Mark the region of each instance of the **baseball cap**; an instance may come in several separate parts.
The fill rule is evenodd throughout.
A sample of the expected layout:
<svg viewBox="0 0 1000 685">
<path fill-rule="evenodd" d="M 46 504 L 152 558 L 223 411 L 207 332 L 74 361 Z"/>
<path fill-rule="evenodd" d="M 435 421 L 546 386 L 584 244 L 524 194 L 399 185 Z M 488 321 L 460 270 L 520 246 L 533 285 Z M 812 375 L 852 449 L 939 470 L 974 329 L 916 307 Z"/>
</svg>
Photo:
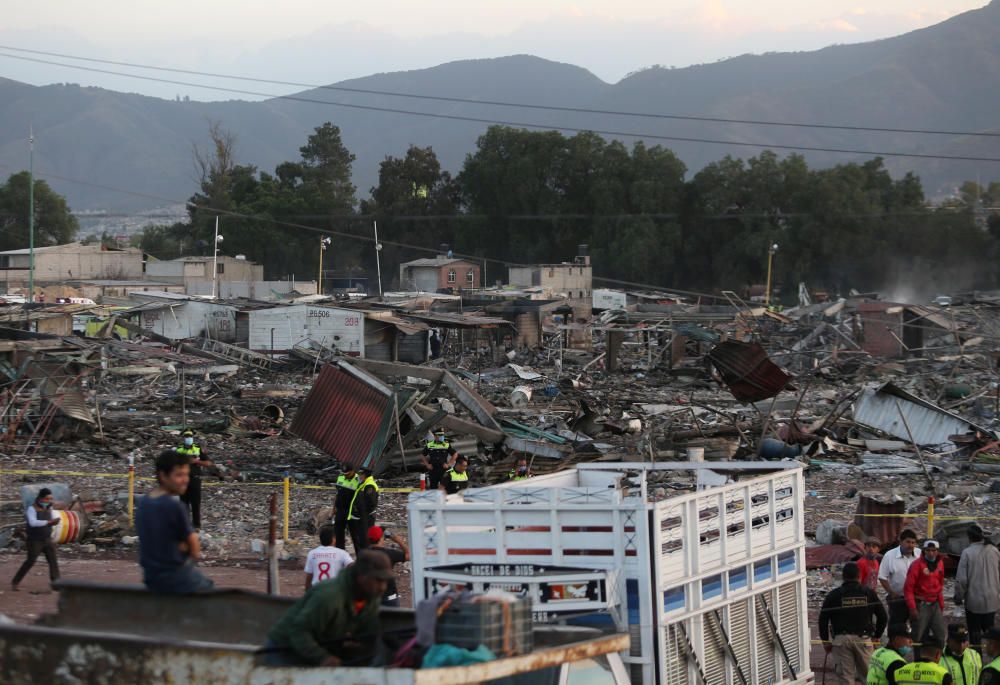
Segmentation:
<svg viewBox="0 0 1000 685">
<path fill-rule="evenodd" d="M 888 633 L 888 637 L 891 639 L 896 637 L 911 638 L 913 637 L 912 632 L 907 623 L 898 623 L 889 626 Z"/>
<path fill-rule="evenodd" d="M 379 526 L 375 525 L 370 527 L 367 532 L 367 537 L 370 543 L 374 544 L 379 542 L 383 538 L 384 532 L 383 528 Z"/>
<path fill-rule="evenodd" d="M 381 580 L 393 580 L 395 576 L 392 571 L 391 562 L 388 556 L 384 553 L 372 550 L 363 550 L 358 556 L 355 565 L 359 575 L 373 578 Z"/>
<path fill-rule="evenodd" d="M 953 639 L 961 641 L 969 641 L 969 633 L 965 625 L 957 624 L 950 624 L 948 627 L 948 639 Z"/>
<path fill-rule="evenodd" d="M 939 545 L 937 541 L 933 539 L 929 539 L 923 542 L 922 548 L 926 549 L 931 548 L 938 549 Z"/>
<path fill-rule="evenodd" d="M 868 537 L 865 541 L 865 546 L 870 545 L 881 546 L 881 543 L 879 539 L 875 537 Z"/>
<path fill-rule="evenodd" d="M 921 644 L 923 650 L 943 649 L 944 645 L 941 640 L 934 636 L 925 636 L 922 640 L 922 646 Z"/>
<path fill-rule="evenodd" d="M 186 437 L 189 436 L 194 436 L 194 431 L 190 429 L 187 429 L 182 432 L 182 436 Z"/>
</svg>

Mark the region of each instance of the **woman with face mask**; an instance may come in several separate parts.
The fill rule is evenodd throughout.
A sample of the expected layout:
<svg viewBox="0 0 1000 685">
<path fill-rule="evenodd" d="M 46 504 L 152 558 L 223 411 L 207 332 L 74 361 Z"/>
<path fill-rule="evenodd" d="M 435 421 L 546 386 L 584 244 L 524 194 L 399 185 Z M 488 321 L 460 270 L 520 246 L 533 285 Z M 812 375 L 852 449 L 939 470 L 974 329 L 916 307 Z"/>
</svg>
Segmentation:
<svg viewBox="0 0 1000 685">
<path fill-rule="evenodd" d="M 44 554 L 49 566 L 50 581 L 54 582 L 60 578 L 55 546 L 52 540 L 52 534 L 51 527 L 57 524 L 60 520 L 58 516 L 53 516 L 53 499 L 51 491 L 47 488 L 42 488 L 31 505 L 25 511 L 27 558 L 18 571 L 12 581 L 12 590 L 17 591 L 20 583 L 34 565 L 40 555 Z"/>
<path fill-rule="evenodd" d="M 188 428 L 182 433 L 183 445 L 174 449 L 177 453 L 187 455 L 190 460 L 190 480 L 187 490 L 180 498 L 187 508 L 192 524 L 197 531 L 201 529 L 201 499 L 202 469 L 214 466 L 213 462 L 207 458 L 205 451 L 195 440 L 194 432 Z"/>
</svg>

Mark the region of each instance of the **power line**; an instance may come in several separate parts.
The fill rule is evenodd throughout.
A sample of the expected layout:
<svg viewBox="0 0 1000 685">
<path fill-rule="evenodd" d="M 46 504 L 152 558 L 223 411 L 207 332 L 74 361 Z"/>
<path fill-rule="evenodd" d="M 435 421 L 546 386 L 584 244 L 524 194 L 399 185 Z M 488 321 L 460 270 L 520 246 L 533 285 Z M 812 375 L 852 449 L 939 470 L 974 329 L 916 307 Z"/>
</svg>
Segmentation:
<svg viewBox="0 0 1000 685">
<path fill-rule="evenodd" d="M 86 71 L 143 80 L 231 93 L 385 113 L 460 121 L 491 125 L 501 125 L 517 128 L 551 130 L 579 133 L 593 133 L 606 136 L 716 145 L 733 146 L 808 152 L 870 156 L 999 163 L 1000 158 L 906 152 L 900 152 L 752 142 L 622 131 L 543 124 L 450 114 L 425 112 L 351 103 L 326 101 L 290 95 L 277 95 L 215 85 L 208 85 L 69 64 L 18 55 L 0 53 L 1 57 L 45 64 Z"/>
<path fill-rule="evenodd" d="M 871 132 L 975 137 L 1000 137 L 1000 133 L 992 132 L 962 131 L 846 125 L 728 118 L 699 115 L 689 115 L 637 112 L 502 101 L 419 94 L 331 85 L 324 85 L 209 72 L 87 57 L 62 53 L 0 45 L 0 49 L 87 62 L 214 78 L 342 92 L 486 106 L 495 106 L 561 112 L 714 123 Z"/>
</svg>

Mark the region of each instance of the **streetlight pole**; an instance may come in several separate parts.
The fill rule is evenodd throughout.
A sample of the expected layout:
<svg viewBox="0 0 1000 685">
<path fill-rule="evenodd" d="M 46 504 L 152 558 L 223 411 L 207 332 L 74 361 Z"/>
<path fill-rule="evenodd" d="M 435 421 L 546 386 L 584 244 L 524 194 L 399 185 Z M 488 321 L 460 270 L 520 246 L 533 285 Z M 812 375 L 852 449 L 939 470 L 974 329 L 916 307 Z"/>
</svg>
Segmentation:
<svg viewBox="0 0 1000 685">
<path fill-rule="evenodd" d="M 770 305 L 771 291 L 773 258 L 778 249 L 778 243 L 773 243 L 768 250 L 768 257 L 767 278 L 765 296 L 765 305 L 766 307 Z"/>
<path fill-rule="evenodd" d="M 381 298 L 383 294 L 381 277 L 380 258 L 380 253 L 383 247 L 381 243 L 378 242 L 377 221 L 373 221 L 374 234 L 377 269 L 377 274 L 379 291 L 379 295 Z"/>
<path fill-rule="evenodd" d="M 34 207 L 33 190 L 34 186 L 33 171 L 33 146 L 34 142 L 33 127 L 29 125 L 29 286 L 28 303 L 34 302 L 34 272 L 35 268 L 34 251 Z"/>
<path fill-rule="evenodd" d="M 319 269 L 317 283 L 317 295 L 323 295 L 323 281 L 324 259 L 324 253 L 327 247 L 331 244 L 332 240 L 329 236 L 324 236 L 320 238 L 319 261 Z"/>
<path fill-rule="evenodd" d="M 215 231 L 213 245 L 214 252 L 213 259 L 213 263 L 212 300 L 216 299 L 217 295 L 218 253 L 218 246 L 223 240 L 223 236 L 219 235 L 219 217 L 217 214 L 215 221 Z"/>
</svg>

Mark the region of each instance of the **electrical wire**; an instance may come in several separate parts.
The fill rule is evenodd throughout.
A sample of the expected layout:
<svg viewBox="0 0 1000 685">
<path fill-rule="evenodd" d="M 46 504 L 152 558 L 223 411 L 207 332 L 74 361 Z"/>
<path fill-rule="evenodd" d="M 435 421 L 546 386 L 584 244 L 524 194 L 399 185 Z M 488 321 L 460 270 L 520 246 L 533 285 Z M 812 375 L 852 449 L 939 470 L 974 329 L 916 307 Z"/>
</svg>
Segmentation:
<svg viewBox="0 0 1000 685">
<path fill-rule="evenodd" d="M 360 110 L 492 125 L 499 125 L 517 128 L 551 130 L 578 133 L 592 133 L 605 136 L 689 143 L 809 152 L 903 158 L 1000 163 L 1000 157 L 982 157 L 966 155 L 948 155 L 912 152 L 901 152 L 754 142 L 624 131 L 605 129 L 574 127 L 440 113 L 434 113 L 353 103 L 336 102 L 291 95 L 277 95 L 215 85 L 201 84 L 63 63 L 18 55 L 0 53 L 1 57 L 123 77 L 223 92 Z"/>
<path fill-rule="evenodd" d="M 574 113 L 713 123 L 871 132 L 974 137 L 1000 137 L 999 132 L 965 131 L 847 125 L 727 118 L 702 115 L 687 115 L 625 111 L 476 99 L 360 88 L 334 85 L 325 85 L 200 71 L 89 57 L 3 45 L 0 49 L 5 50 L 110 65 L 213 78 L 332 91 L 484 106 L 491 106 Z"/>
</svg>

